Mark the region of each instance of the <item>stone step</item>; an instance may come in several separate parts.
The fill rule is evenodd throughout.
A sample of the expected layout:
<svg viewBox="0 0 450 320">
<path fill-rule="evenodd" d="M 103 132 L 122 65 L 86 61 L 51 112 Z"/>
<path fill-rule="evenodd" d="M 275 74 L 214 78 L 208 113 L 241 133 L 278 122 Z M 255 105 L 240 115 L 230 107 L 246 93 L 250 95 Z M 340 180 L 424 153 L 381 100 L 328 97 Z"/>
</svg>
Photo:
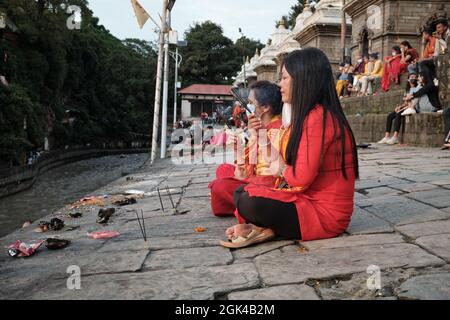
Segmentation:
<svg viewBox="0 0 450 320">
<path fill-rule="evenodd" d="M 400 137 L 403 143 L 411 145 L 430 147 L 437 147 L 442 145 L 444 137 L 444 124 L 442 115 L 435 113 L 422 113 L 411 116 L 408 116 L 405 120 L 405 128 L 404 132 Z M 384 135 L 386 128 L 387 114 L 378 114 L 369 113 L 362 115 L 349 115 L 347 118 L 354 133 L 358 143 L 379 141 Z"/>
</svg>

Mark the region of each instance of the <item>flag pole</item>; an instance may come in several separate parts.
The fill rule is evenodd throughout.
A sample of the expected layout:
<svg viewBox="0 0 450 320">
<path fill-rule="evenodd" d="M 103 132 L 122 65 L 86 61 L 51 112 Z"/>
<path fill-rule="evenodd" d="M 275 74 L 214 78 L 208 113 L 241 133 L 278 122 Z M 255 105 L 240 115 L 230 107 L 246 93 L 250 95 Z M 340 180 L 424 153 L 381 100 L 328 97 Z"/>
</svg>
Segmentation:
<svg viewBox="0 0 450 320">
<path fill-rule="evenodd" d="M 167 31 L 167 14 L 168 0 L 163 0 L 162 25 L 160 29 L 159 40 L 158 63 L 157 68 L 156 87 L 155 92 L 154 113 L 153 124 L 152 139 L 151 160 L 151 164 L 153 164 L 156 158 L 158 142 L 159 120 L 159 116 L 161 104 L 162 75 L 163 70 L 164 48 L 164 36 Z"/>
</svg>

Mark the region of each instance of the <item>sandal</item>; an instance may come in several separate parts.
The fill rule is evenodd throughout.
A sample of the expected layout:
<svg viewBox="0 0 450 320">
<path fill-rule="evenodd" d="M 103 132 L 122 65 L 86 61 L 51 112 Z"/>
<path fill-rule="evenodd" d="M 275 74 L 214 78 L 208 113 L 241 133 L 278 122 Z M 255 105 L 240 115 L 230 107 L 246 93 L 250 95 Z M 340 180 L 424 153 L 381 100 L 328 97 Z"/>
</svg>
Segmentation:
<svg viewBox="0 0 450 320">
<path fill-rule="evenodd" d="M 231 249 L 237 249 L 247 247 L 251 245 L 262 243 L 270 240 L 275 237 L 275 233 L 270 229 L 266 229 L 260 233 L 254 229 L 253 229 L 248 236 L 244 237 L 240 236 L 234 237 L 226 241 L 220 241 L 220 244 L 225 247 Z"/>
<path fill-rule="evenodd" d="M 59 239 L 51 238 L 50 238 L 45 241 L 45 245 L 48 249 L 53 250 L 63 249 L 64 248 L 68 246 L 71 242 L 70 240 Z"/>
</svg>

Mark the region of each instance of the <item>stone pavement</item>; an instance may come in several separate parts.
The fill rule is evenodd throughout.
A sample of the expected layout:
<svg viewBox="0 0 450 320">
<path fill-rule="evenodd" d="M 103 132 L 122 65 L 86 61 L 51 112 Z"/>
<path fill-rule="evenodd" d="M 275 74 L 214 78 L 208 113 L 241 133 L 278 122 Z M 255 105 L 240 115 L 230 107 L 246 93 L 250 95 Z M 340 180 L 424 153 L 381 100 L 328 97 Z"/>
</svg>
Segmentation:
<svg viewBox="0 0 450 320">
<path fill-rule="evenodd" d="M 65 218 L 67 224 L 81 226 L 78 230 L 67 232 L 34 233 L 37 222 L 25 230 L 21 230 L 0 239 L 1 248 L 19 239 L 24 241 L 59 236 L 73 241 L 69 247 L 59 251 L 51 251 L 43 246 L 30 258 L 11 258 L 4 253 L 0 254 L 0 299 L 257 299 L 450 299 L 450 153 L 434 149 L 377 146 L 360 152 L 361 180 L 358 181 L 353 220 L 346 234 L 334 239 L 306 242 L 280 240 L 244 249 L 233 251 L 220 247 L 217 242 L 223 238 L 225 229 L 236 221 L 232 218 L 221 219 L 213 217 L 210 210 L 207 185 L 214 177 L 215 165 L 175 166 L 169 161 L 160 162 L 152 167 L 148 166 L 101 189 L 95 195 L 118 194 L 131 189 L 149 192 L 147 196 L 138 199 L 137 204 L 118 208 L 107 226 L 101 227 L 95 223 L 98 207 L 84 207 L 74 211 L 83 211 L 83 217 L 69 221 Z M 155 191 L 157 186 L 161 188 L 170 187 L 179 211 L 191 210 L 185 215 L 172 215 L 169 198 L 161 192 L 166 213 L 162 212 Z M 81 290 L 67 289 L 67 268 L 73 265 L 81 268 Z M 119 231 L 121 236 L 108 240 L 91 240 L 85 233 L 102 229 Z M 134 210 L 144 210 L 150 249 L 143 243 Z M 69 209 L 65 208 L 45 219 L 55 216 L 64 217 Z M 378 289 L 373 285 L 378 273 L 380 282 Z M 205 228 L 204 232 L 195 232 L 198 227 Z"/>
</svg>

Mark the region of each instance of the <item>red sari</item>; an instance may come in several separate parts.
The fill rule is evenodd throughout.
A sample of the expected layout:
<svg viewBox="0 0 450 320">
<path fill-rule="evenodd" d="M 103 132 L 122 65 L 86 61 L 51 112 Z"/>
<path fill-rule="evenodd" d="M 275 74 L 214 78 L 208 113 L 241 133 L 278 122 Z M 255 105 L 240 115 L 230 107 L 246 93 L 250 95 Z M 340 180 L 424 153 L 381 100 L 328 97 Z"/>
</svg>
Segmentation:
<svg viewBox="0 0 450 320">
<path fill-rule="evenodd" d="M 390 89 L 390 83 L 391 77 L 397 85 L 399 82 L 399 75 L 401 72 L 402 67 L 401 66 L 401 54 L 399 54 L 394 57 L 390 56 L 385 58 L 385 65 L 384 72 L 381 83 L 382 85 L 382 90 L 385 91 L 389 91 Z M 389 63 L 388 59 L 392 59 Z"/>
<path fill-rule="evenodd" d="M 297 209 L 302 237 L 304 241 L 330 238 L 335 237 L 345 232 L 351 220 L 354 203 L 355 179 L 351 138 L 349 132 L 345 133 L 345 166 L 348 179 L 344 178 L 341 171 L 340 156 L 335 153 L 340 151 L 341 140 L 333 141 L 334 128 L 335 126 L 339 137 L 339 129 L 336 122 L 328 112 L 324 141 L 324 150 L 323 165 L 321 169 L 321 156 L 323 121 L 323 107 L 318 106 L 307 115 L 297 157 L 295 174 L 292 166 L 287 166 L 284 174 L 286 182 L 291 186 L 285 189 L 273 188 L 252 184 L 248 184 L 245 189 L 251 197 L 260 197 L 272 199 L 287 203 L 294 203 Z M 291 132 L 287 130 L 280 142 L 280 149 L 284 158 L 287 145 Z"/>
<path fill-rule="evenodd" d="M 211 189 L 211 207 L 214 215 L 220 217 L 224 217 L 236 215 L 240 223 L 245 223 L 237 214 L 234 202 L 234 191 L 240 187 L 249 183 L 274 187 L 277 179 L 272 176 L 262 175 L 258 175 L 258 166 L 251 164 L 250 158 L 257 155 L 249 148 L 246 148 L 245 153 L 246 169 L 248 178 L 244 180 L 240 180 L 236 179 L 234 173 L 235 169 L 235 165 L 227 164 L 223 164 L 218 167 L 216 171 L 216 179 L 210 183 L 208 187 Z M 282 124 L 281 118 L 277 115 L 265 128 L 268 132 L 268 136 L 273 131 L 279 130 Z M 258 158 L 258 165 L 263 161 Z"/>
</svg>

